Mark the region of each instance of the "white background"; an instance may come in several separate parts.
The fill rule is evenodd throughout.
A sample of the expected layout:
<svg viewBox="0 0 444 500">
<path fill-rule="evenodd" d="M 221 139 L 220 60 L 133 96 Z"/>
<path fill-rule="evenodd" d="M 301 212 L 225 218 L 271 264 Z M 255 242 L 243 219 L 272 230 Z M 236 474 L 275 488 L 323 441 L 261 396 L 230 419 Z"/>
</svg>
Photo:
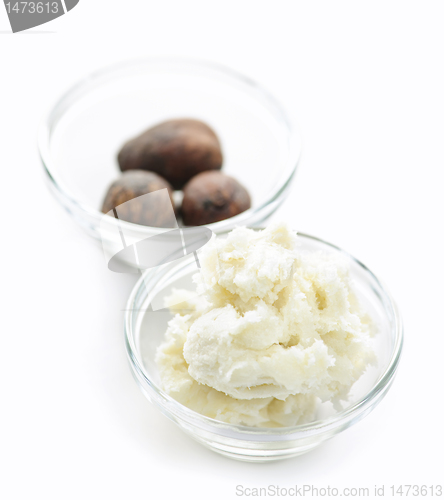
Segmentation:
<svg viewBox="0 0 444 500">
<path fill-rule="evenodd" d="M 443 484 L 443 301 L 444 39 L 444 3 L 440 1 L 261 1 L 82 0 L 69 14 L 32 31 L 11 35 L 5 11 L 0 5 L 0 161 L 2 176 L 0 195 L 2 322 L 0 357 L 0 498 L 9 499 L 236 498 L 236 484 L 247 487 L 303 485 L 342 487 L 385 485 L 387 497 L 390 484 Z M 143 55 L 186 55 L 217 61 L 253 77 L 277 96 L 303 131 L 304 152 L 292 194 L 274 218 L 287 220 L 296 228 L 335 243 L 358 257 L 384 280 L 400 306 L 405 322 L 405 348 L 400 370 L 389 394 L 370 416 L 309 454 L 290 460 L 267 464 L 241 463 L 219 456 L 191 440 L 146 401 L 131 378 L 124 351 L 122 311 L 134 279 L 109 272 L 98 249 L 79 231 L 46 190 L 36 148 L 36 130 L 40 120 L 59 94 L 85 74 L 109 63 Z"/>
</svg>

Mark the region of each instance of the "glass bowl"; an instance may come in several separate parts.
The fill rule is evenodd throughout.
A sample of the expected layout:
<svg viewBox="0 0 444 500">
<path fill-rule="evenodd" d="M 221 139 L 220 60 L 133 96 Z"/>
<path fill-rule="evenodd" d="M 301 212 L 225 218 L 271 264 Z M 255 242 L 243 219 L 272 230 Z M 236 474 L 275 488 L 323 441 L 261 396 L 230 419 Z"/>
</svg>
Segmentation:
<svg viewBox="0 0 444 500">
<path fill-rule="evenodd" d="M 155 362 L 156 348 L 163 342 L 168 320 L 172 317 L 172 313 L 162 307 L 164 297 L 170 293 L 173 287 L 194 289 L 190 278 L 198 269 L 193 255 L 152 270 L 146 271 L 135 286 L 129 299 L 125 314 L 125 330 L 126 346 L 130 364 L 134 377 L 145 396 L 182 429 L 196 440 L 214 451 L 236 459 L 250 461 L 268 461 L 296 456 L 309 451 L 363 418 L 381 401 L 392 384 L 398 365 L 402 348 L 403 334 L 401 319 L 397 308 L 386 289 L 370 270 L 343 250 L 312 236 L 299 233 L 299 251 L 306 252 L 321 251 L 329 253 L 340 254 L 349 261 L 353 287 L 361 303 L 371 315 L 379 330 L 374 339 L 374 347 L 377 358 L 377 365 L 368 369 L 351 388 L 349 401 L 342 411 L 336 412 L 330 402 L 319 404 L 314 422 L 292 427 L 272 428 L 258 428 L 235 425 L 217 421 L 197 413 L 182 405 L 163 392 Z"/>
<path fill-rule="evenodd" d="M 220 137 L 224 155 L 223 172 L 234 176 L 250 191 L 253 207 L 239 215 L 207 226 L 216 233 L 232 228 L 238 224 L 253 226 L 265 221 L 280 205 L 288 192 L 299 159 L 301 147 L 300 135 L 290 123 L 284 111 L 272 96 L 251 80 L 233 71 L 214 64 L 190 60 L 164 58 L 128 61 L 94 73 L 80 81 L 57 102 L 40 128 L 38 141 L 40 154 L 51 191 L 59 202 L 89 235 L 102 242 L 106 254 L 113 255 L 122 249 L 122 245 L 116 220 L 101 213 L 100 209 L 108 187 L 120 174 L 116 158 L 122 144 L 152 125 L 167 119 L 188 117 L 200 119 L 211 125 Z M 120 227 L 131 242 L 139 241 L 164 231 L 158 228 L 143 226 L 120 221 Z"/>
</svg>

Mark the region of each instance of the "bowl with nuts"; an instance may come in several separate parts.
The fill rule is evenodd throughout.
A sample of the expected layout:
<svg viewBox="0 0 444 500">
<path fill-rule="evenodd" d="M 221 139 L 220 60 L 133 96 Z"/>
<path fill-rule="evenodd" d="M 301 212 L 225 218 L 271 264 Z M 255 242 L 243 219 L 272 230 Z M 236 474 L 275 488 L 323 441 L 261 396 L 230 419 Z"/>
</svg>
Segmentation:
<svg viewBox="0 0 444 500">
<path fill-rule="evenodd" d="M 39 149 L 49 188 L 58 201 L 81 227 L 101 245 L 109 256 L 115 255 L 122 247 L 175 228 L 205 226 L 214 233 L 230 230 L 238 225 L 254 226 L 263 223 L 280 205 L 288 193 L 297 168 L 301 147 L 300 136 L 282 108 L 272 96 L 253 81 L 231 70 L 212 63 L 172 58 L 155 58 L 124 62 L 97 72 L 82 80 L 62 96 L 46 118 L 39 131 Z"/>
</svg>

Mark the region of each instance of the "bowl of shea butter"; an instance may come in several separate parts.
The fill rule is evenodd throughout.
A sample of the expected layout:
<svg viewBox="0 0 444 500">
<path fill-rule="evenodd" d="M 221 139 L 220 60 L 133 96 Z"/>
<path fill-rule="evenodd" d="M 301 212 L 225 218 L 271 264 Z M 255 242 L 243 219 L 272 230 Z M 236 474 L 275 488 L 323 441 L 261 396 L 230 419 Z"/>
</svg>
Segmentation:
<svg viewBox="0 0 444 500">
<path fill-rule="evenodd" d="M 296 233 L 284 224 L 272 224 L 264 229 L 238 228 L 215 237 L 196 253 L 145 272 L 136 285 L 129 299 L 125 321 L 126 346 L 133 374 L 146 397 L 188 434 L 204 445 L 226 456 L 246 461 L 267 461 L 291 457 L 307 452 L 358 421 L 370 412 L 386 394 L 394 378 L 402 348 L 402 324 L 396 305 L 385 288 L 370 270 L 343 250 L 312 236 Z"/>
</svg>

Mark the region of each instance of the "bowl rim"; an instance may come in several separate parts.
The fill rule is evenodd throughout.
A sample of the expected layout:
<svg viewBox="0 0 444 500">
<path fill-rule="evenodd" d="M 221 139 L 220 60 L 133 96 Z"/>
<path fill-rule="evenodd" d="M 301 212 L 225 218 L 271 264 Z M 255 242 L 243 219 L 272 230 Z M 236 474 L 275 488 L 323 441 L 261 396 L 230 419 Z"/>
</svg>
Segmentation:
<svg viewBox="0 0 444 500">
<path fill-rule="evenodd" d="M 301 232 L 296 232 L 297 236 L 321 243 L 339 252 L 352 260 L 375 280 L 392 312 L 394 321 L 393 329 L 395 336 L 395 340 L 391 356 L 384 370 L 371 390 L 364 396 L 348 408 L 325 419 L 297 425 L 276 428 L 258 427 L 252 427 L 228 423 L 211 418 L 196 412 L 180 403 L 166 393 L 152 381 L 145 371 L 137 356 L 137 350 L 133 343 L 131 333 L 131 314 L 136 297 L 145 282 L 145 276 L 150 270 L 145 271 L 133 288 L 126 305 L 124 323 L 125 345 L 132 370 L 140 376 L 149 387 L 162 400 L 162 407 L 165 412 L 208 428 L 209 427 L 214 431 L 224 429 L 237 432 L 239 436 L 247 434 L 273 436 L 291 435 L 295 438 L 315 434 L 319 434 L 342 425 L 354 417 L 360 415 L 375 402 L 379 402 L 377 396 L 386 389 L 388 389 L 395 376 L 401 357 L 404 339 L 403 323 L 398 307 L 386 287 L 368 267 L 359 260 L 343 249 L 320 238 Z M 171 269 L 185 265 L 183 261 L 173 266 L 170 263 Z M 255 227 L 255 230 L 263 228 Z"/>
<path fill-rule="evenodd" d="M 56 163 L 51 155 L 51 140 L 53 131 L 70 107 L 84 97 L 98 85 L 105 84 L 115 77 L 123 76 L 142 67 L 162 67 L 179 70 L 185 73 L 194 71 L 212 79 L 221 81 L 224 77 L 231 86 L 250 93 L 259 103 L 277 116 L 288 131 L 288 157 L 285 161 L 283 172 L 272 190 L 266 194 L 258 205 L 230 218 L 206 225 L 214 232 L 218 233 L 239 224 L 246 224 L 273 203 L 282 198 L 295 175 L 301 157 L 302 145 L 301 135 L 298 128 L 290 118 L 281 104 L 271 93 L 251 78 L 224 65 L 203 59 L 184 57 L 144 57 L 125 60 L 106 66 L 85 76 L 63 93 L 56 101 L 39 126 L 37 137 L 37 142 L 40 159 L 49 182 L 56 192 L 72 206 L 77 208 L 99 222 L 106 214 L 77 199 L 59 176 Z M 164 228 L 145 226 L 124 221 L 117 221 L 109 216 L 106 224 L 128 230 L 149 234 L 162 232 Z"/>
</svg>

